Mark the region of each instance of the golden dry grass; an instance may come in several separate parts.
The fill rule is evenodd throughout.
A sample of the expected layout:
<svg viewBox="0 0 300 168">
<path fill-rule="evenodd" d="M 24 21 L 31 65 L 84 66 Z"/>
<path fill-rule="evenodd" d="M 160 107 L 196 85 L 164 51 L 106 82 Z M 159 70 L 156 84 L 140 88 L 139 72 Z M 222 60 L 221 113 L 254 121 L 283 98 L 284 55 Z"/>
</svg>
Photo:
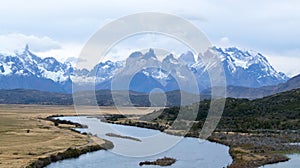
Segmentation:
<svg viewBox="0 0 300 168">
<path fill-rule="evenodd" d="M 0 105 L 0 167 L 6 168 L 13 167 L 24 167 L 31 161 L 37 158 L 45 156 L 58 152 L 63 151 L 70 147 L 81 146 L 87 145 L 89 143 L 97 141 L 97 143 L 103 143 L 104 141 L 100 139 L 96 139 L 87 135 L 82 135 L 69 130 L 67 125 L 61 125 L 57 128 L 52 122 L 41 119 L 53 115 L 88 115 L 111 114 L 120 114 L 120 110 L 110 107 L 100 107 L 100 110 L 94 110 L 97 108 L 88 106 L 81 108 L 76 113 L 73 106 L 57 106 L 35 105 Z M 140 108 L 136 111 L 129 108 L 122 108 L 121 113 L 132 114 L 145 114 L 153 111 L 153 109 L 144 108 Z M 60 127 L 65 126 L 66 130 Z M 28 129 L 30 133 L 27 133 Z"/>
</svg>

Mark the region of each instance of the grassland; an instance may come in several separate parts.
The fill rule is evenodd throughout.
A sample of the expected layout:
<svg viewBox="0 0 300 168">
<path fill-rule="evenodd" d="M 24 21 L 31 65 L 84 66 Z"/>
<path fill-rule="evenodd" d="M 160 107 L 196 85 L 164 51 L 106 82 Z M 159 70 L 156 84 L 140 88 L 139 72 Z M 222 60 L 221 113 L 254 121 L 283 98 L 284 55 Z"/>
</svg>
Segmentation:
<svg viewBox="0 0 300 168">
<path fill-rule="evenodd" d="M 59 126 L 55 126 L 53 122 L 45 120 L 46 117 L 54 115 L 74 116 L 75 115 L 90 115 L 90 116 L 102 114 L 118 114 L 119 111 L 110 107 L 101 107 L 100 110 L 95 110 L 95 107 L 84 107 L 75 112 L 74 107 L 72 106 L 59 106 L 37 105 L 0 105 L 0 167 L 6 168 L 25 167 L 39 158 L 44 158 L 57 153 L 66 151 L 67 149 L 72 148 L 96 145 L 97 144 L 105 144 L 104 140 L 87 135 L 82 135 L 70 130 L 74 126 L 63 124 L 59 124 Z M 124 108 L 120 110 L 123 114 L 135 114 L 137 113 L 146 114 L 153 111 L 152 109 L 144 108 L 140 108 L 135 111 L 128 108 Z"/>
</svg>

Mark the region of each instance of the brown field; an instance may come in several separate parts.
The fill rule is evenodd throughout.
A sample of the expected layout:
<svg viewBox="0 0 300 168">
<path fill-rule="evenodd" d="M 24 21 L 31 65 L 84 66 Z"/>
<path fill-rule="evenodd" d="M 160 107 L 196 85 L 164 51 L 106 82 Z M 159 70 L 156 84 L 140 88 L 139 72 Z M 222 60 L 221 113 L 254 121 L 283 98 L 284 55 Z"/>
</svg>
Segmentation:
<svg viewBox="0 0 300 168">
<path fill-rule="evenodd" d="M 75 112 L 74 107 L 72 106 L 58 106 L 36 105 L 0 105 L 0 167 L 6 168 L 13 167 L 24 167 L 37 158 L 44 157 L 63 151 L 70 147 L 79 147 L 95 143 L 96 140 L 98 144 L 105 143 L 100 138 L 96 139 L 87 135 L 82 135 L 70 130 L 69 131 L 70 125 L 61 125 L 57 128 L 52 122 L 42 119 L 52 115 L 90 115 L 113 114 L 124 114 L 146 114 L 151 112 L 155 109 L 142 108 L 138 108 L 135 110 L 128 108 L 117 109 L 110 107 L 100 107 L 100 110 L 93 107 L 83 107 Z"/>
</svg>

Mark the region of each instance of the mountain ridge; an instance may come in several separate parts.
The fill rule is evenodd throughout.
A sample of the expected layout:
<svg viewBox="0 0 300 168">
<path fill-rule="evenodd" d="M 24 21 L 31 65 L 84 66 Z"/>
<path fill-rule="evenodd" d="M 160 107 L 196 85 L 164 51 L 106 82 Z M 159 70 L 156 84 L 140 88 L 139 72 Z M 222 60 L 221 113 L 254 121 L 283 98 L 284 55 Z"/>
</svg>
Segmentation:
<svg viewBox="0 0 300 168">
<path fill-rule="evenodd" d="M 60 93 L 48 92 L 36 90 L 24 89 L 12 89 L 10 90 L 0 89 L 0 104 L 35 104 L 58 105 L 69 105 L 73 104 L 73 96 L 77 97 L 76 99 L 83 105 L 95 105 L 90 103 L 93 99 L 94 91 L 82 91 L 76 92 L 72 94 Z M 300 89 L 300 74 L 285 82 L 275 86 L 267 86 L 260 88 L 250 88 L 231 86 L 227 86 L 227 98 L 250 99 L 260 99 L 273 96 L 294 90 Z M 114 105 L 114 101 L 111 94 L 114 94 L 114 97 L 123 97 L 129 94 L 130 99 L 134 105 L 139 106 L 147 106 L 151 105 L 149 98 L 150 94 L 146 92 L 141 92 L 121 90 L 117 91 L 107 90 L 97 90 L 95 94 L 96 94 L 97 104 L 101 106 L 110 106 Z M 178 90 L 162 93 L 158 92 L 156 96 L 164 97 L 160 94 L 166 94 L 167 100 L 167 106 L 179 106 L 181 102 L 181 96 L 185 96 L 184 97 L 188 103 L 192 103 L 199 98 L 201 100 L 210 99 L 210 93 L 205 91 L 201 93 L 199 97 L 193 94 Z M 126 106 L 130 104 L 124 101 L 122 105 Z M 255 97 L 251 97 L 251 95 L 255 95 Z"/>
<path fill-rule="evenodd" d="M 43 91 L 72 93 L 72 84 L 78 85 L 79 90 L 86 90 L 84 86 L 96 82 L 96 89 L 134 90 L 140 92 L 149 92 L 155 88 L 161 89 L 164 91 L 178 90 L 179 89 L 187 91 L 193 87 L 190 79 L 194 76 L 196 80 L 199 91 L 206 89 L 210 86 L 210 79 L 205 67 L 201 59 L 201 54 L 197 58 L 192 52 L 188 51 L 182 54 L 177 58 L 172 54 L 168 54 L 161 62 L 157 58 L 154 49 L 149 49 L 147 53 L 133 52 L 125 61 L 107 61 L 96 64 L 92 70 L 82 69 L 77 69 L 69 63 L 62 63 L 51 57 L 41 58 L 31 52 L 27 44 L 23 53 L 14 55 L 0 55 L 0 89 L 13 89 L 17 88 L 30 89 L 35 89 Z M 222 65 L 224 69 L 227 85 L 231 85 L 245 87 L 253 87 L 258 88 L 262 86 L 276 85 L 285 81 L 289 78 L 282 73 L 276 71 L 262 54 L 253 52 L 239 50 L 238 48 L 234 47 L 222 49 L 222 48 L 213 47 L 210 51 L 215 53 L 222 61 Z M 125 88 L 121 84 L 111 89 L 112 79 L 118 77 L 124 81 L 128 77 L 132 78 L 129 88 Z M 185 83 L 181 87 L 180 83 Z M 136 74 L 131 77 L 130 74 Z"/>
<path fill-rule="evenodd" d="M 88 105 L 108 106 L 112 106 L 116 105 L 121 106 L 157 106 L 162 107 L 159 105 L 168 106 L 178 106 L 182 103 L 181 97 L 183 96 L 187 103 L 191 103 L 197 100 L 209 99 L 211 97 L 208 95 L 201 95 L 201 96 L 177 90 L 164 93 L 153 93 L 151 94 L 133 91 L 125 91 L 120 90 L 116 91 L 106 90 L 99 90 L 95 92 L 91 91 L 82 91 L 76 92 L 72 94 L 51 92 L 27 89 L 14 89 L 8 90 L 0 89 L 0 104 L 30 104 L 53 105 L 73 105 L 75 99 L 77 105 L 83 105 L 90 106 Z M 162 102 L 155 101 L 151 102 L 151 96 L 157 97 L 161 97 L 166 96 L 166 104 L 161 104 Z M 121 98 L 117 105 L 115 103 L 115 98 Z M 128 94 L 130 99 L 131 100 L 121 99 L 127 96 Z M 95 99 L 95 95 L 96 97 L 96 102 Z"/>
</svg>

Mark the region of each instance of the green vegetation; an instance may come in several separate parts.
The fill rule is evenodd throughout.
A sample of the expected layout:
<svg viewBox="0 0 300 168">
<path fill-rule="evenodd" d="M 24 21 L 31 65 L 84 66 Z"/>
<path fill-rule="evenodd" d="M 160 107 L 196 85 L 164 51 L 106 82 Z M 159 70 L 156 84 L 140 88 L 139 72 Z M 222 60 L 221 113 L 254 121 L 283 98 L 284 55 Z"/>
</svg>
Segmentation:
<svg viewBox="0 0 300 168">
<path fill-rule="evenodd" d="M 217 131 L 227 131 L 248 132 L 254 130 L 300 130 L 300 89 L 297 89 L 286 92 L 255 100 L 241 99 L 227 98 L 222 118 L 218 124 Z M 142 117 L 141 120 L 165 122 L 172 124 L 175 119 L 185 120 L 189 121 L 194 120 L 192 116 L 197 114 L 196 121 L 191 129 L 197 129 L 202 128 L 204 122 L 207 116 L 210 105 L 210 100 L 204 100 L 199 103 L 187 106 L 181 108 L 175 107 L 168 108 Z M 198 111 L 194 110 L 199 107 Z M 178 110 L 182 110 L 181 114 Z"/>
</svg>

